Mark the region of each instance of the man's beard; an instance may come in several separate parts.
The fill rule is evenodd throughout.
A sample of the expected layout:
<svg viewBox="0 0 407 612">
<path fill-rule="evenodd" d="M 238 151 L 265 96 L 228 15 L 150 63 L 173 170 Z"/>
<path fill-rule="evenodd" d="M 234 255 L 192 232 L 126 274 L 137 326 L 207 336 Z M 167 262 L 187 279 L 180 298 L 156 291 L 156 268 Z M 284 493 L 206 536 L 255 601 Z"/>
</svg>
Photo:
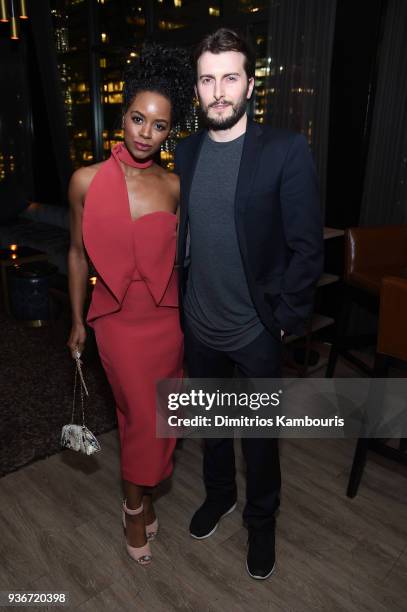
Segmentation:
<svg viewBox="0 0 407 612">
<path fill-rule="evenodd" d="M 209 116 L 208 112 L 211 106 L 210 104 L 208 108 L 204 109 L 200 99 L 200 115 L 207 128 L 214 131 L 225 130 L 232 128 L 241 118 L 245 114 L 247 106 L 247 90 L 236 104 L 227 103 L 232 107 L 232 112 L 228 117 L 216 116 Z"/>
</svg>

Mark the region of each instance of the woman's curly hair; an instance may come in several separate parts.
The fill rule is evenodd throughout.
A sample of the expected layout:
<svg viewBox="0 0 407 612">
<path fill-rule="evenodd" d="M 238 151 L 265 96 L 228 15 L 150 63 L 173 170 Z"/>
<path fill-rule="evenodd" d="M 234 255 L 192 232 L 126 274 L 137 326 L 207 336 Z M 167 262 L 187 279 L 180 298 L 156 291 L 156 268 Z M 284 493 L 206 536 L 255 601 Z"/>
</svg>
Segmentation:
<svg viewBox="0 0 407 612">
<path fill-rule="evenodd" d="M 154 91 L 164 96 L 170 101 L 172 110 L 172 123 L 175 124 L 191 110 L 193 96 L 194 76 L 189 52 L 181 48 L 167 47 L 154 43 L 144 44 L 141 54 L 128 67 L 124 73 L 123 104 L 123 112 L 126 112 L 137 93 L 144 91 Z"/>
</svg>

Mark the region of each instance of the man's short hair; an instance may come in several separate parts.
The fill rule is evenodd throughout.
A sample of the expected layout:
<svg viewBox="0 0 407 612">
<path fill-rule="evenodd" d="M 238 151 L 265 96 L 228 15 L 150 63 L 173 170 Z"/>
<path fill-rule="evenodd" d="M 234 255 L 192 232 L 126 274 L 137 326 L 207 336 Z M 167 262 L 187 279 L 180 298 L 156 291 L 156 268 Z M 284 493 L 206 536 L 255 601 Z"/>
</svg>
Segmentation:
<svg viewBox="0 0 407 612">
<path fill-rule="evenodd" d="M 232 51 L 241 52 L 244 56 L 244 68 L 248 78 L 249 79 L 255 75 L 255 54 L 251 46 L 248 41 L 235 31 L 228 28 L 220 28 L 213 33 L 206 36 L 197 46 L 194 53 L 195 66 L 197 67 L 198 61 L 202 54 L 208 51 L 214 54 L 219 54 L 225 52 Z"/>
</svg>

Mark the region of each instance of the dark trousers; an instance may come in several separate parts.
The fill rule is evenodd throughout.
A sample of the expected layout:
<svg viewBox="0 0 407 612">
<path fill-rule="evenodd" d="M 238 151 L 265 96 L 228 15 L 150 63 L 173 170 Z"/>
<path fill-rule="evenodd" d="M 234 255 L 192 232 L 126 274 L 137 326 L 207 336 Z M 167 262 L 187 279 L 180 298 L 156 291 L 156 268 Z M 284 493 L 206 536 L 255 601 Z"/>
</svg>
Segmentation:
<svg viewBox="0 0 407 612">
<path fill-rule="evenodd" d="M 265 329 L 253 342 L 238 350 L 225 352 L 212 349 L 200 342 L 194 335 L 189 327 L 185 325 L 185 354 L 189 378 L 229 378 L 233 376 L 235 368 L 238 378 L 276 378 L 281 377 L 282 346 L 280 341 L 276 339 Z M 281 482 L 278 443 L 277 439 L 242 438 L 242 449 L 246 464 L 246 503 L 243 514 L 243 518 L 249 529 L 260 530 L 268 530 L 274 526 L 274 514 L 278 507 Z M 235 473 L 234 439 L 205 439 L 203 469 L 207 498 L 233 504 L 237 496 Z"/>
</svg>

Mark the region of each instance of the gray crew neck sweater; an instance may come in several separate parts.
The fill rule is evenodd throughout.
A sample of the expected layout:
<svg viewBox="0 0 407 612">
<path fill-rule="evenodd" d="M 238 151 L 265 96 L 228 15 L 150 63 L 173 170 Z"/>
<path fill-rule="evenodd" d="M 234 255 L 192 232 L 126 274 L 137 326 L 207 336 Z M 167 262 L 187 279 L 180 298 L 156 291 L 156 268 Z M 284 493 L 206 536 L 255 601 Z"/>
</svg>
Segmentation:
<svg viewBox="0 0 407 612">
<path fill-rule="evenodd" d="M 264 329 L 250 296 L 244 271 L 236 233 L 234 215 L 234 204 L 237 181 L 244 140 L 244 135 L 228 142 L 214 142 L 206 133 L 192 183 L 189 204 L 189 217 L 191 244 L 191 260 L 184 306 L 187 322 L 198 339 L 213 349 L 228 351 L 236 350 L 245 346 L 255 339 Z"/>
</svg>

